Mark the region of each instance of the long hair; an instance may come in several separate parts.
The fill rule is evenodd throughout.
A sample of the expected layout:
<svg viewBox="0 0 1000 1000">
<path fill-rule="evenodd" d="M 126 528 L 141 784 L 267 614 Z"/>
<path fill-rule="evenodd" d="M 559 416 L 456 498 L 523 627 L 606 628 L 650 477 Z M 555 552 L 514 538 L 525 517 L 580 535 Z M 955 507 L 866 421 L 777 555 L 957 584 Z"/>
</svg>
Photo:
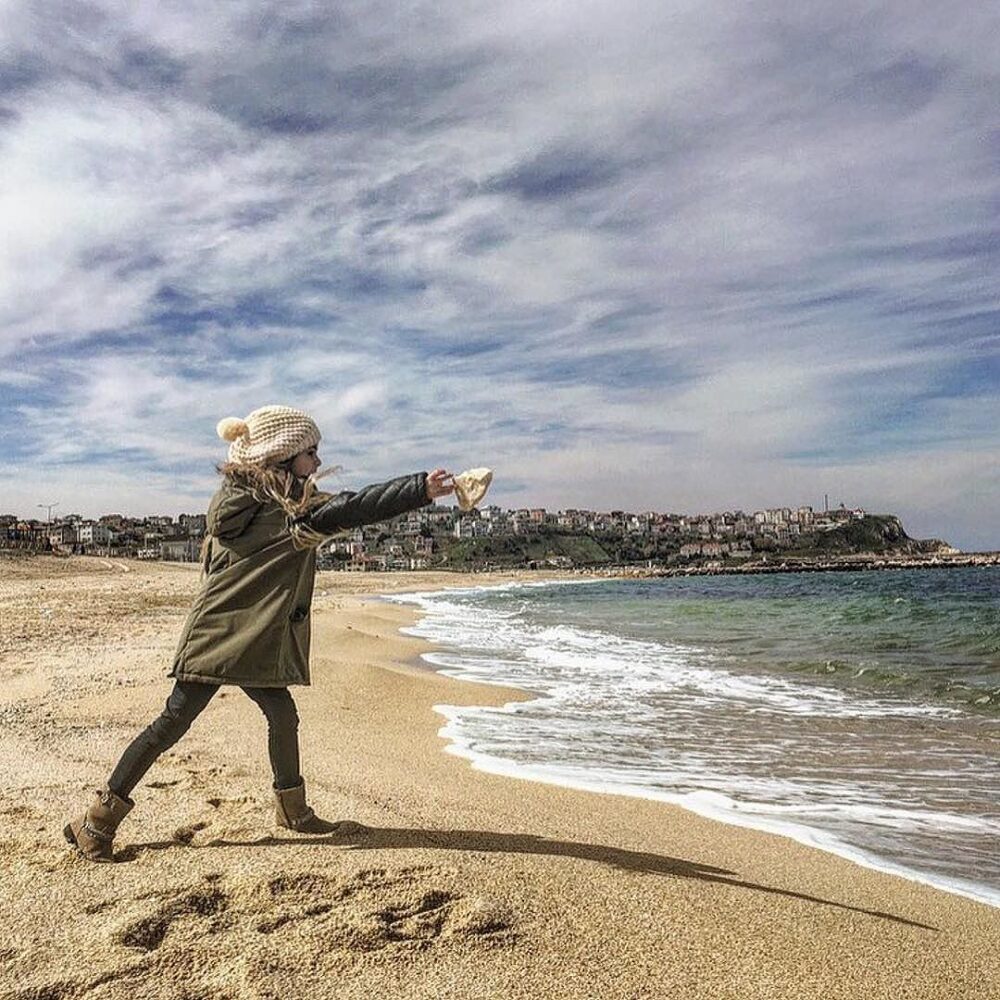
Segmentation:
<svg viewBox="0 0 1000 1000">
<path fill-rule="evenodd" d="M 296 519 L 325 502 L 329 495 L 317 490 L 315 476 L 310 476 L 302 481 L 291 473 L 291 459 L 277 464 L 257 464 L 226 462 L 217 465 L 217 471 L 234 482 L 248 488 L 254 498 L 262 503 L 275 502 L 288 514 L 287 523 L 294 547 L 298 549 L 316 548 L 329 537 Z"/>
</svg>

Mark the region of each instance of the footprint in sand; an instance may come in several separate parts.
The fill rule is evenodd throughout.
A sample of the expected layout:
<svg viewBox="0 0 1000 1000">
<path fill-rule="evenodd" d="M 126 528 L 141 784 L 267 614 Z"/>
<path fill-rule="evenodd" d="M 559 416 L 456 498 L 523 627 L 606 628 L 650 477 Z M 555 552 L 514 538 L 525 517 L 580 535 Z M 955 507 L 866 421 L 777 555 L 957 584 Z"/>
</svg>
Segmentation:
<svg viewBox="0 0 1000 1000">
<path fill-rule="evenodd" d="M 413 867 L 365 869 L 343 877 L 312 871 L 279 870 L 263 878 L 234 870 L 231 874 L 211 873 L 181 888 L 157 888 L 88 905 L 83 912 L 94 917 L 106 942 L 94 954 L 104 957 L 87 970 L 94 978 L 73 982 L 64 980 L 36 983 L 20 993 L 3 995 L 10 1000 L 60 1000 L 81 997 L 113 981 L 117 990 L 134 985 L 137 995 L 154 970 L 170 970 L 174 985 L 183 985 L 183 995 L 206 1000 L 223 1000 L 211 971 L 226 962 L 257 997 L 293 995 L 300 976 L 331 975 L 358 962 L 414 960 L 439 948 L 508 947 L 516 942 L 514 914 L 502 902 L 484 897 L 465 897 L 454 889 L 455 871 L 433 865 Z M 0 953 L 0 968 L 14 957 L 10 949 Z"/>
<path fill-rule="evenodd" d="M 214 797 L 205 800 L 205 804 L 211 808 L 211 814 L 205 818 L 184 824 L 175 830 L 170 837 L 174 842 L 187 845 L 213 843 L 226 836 L 239 836 L 256 829 L 259 824 L 261 806 L 257 800 L 250 796 L 243 796 L 230 799 Z M 211 829 L 211 834 L 201 837 L 197 836 L 201 831 Z"/>
<path fill-rule="evenodd" d="M 343 879 L 312 871 L 281 872 L 255 882 L 227 885 L 223 875 L 205 876 L 205 884 L 171 893 L 158 892 L 135 897 L 135 902 L 156 899 L 152 912 L 130 920 L 114 934 L 114 941 L 129 949 L 148 953 L 174 941 L 179 948 L 208 934 L 220 934 L 232 929 L 240 936 L 246 929 L 278 940 L 285 933 L 293 933 L 296 942 L 309 941 L 317 955 L 333 950 L 349 954 L 398 950 L 423 951 L 444 939 L 496 945 L 514 942 L 512 911 L 497 901 L 482 897 L 467 898 L 442 886 L 442 871 L 430 865 L 412 868 L 363 870 Z"/>
<path fill-rule="evenodd" d="M 112 908 L 116 905 L 116 901 L 110 900 L 105 900 L 88 905 L 83 908 L 83 913 L 90 915 L 96 914 Z"/>
<path fill-rule="evenodd" d="M 18 818 L 29 818 L 39 815 L 36 811 L 29 806 L 23 805 L 16 805 L 0 810 L 0 815 Z"/>
<path fill-rule="evenodd" d="M 172 833 L 171 838 L 174 842 L 184 844 L 190 844 L 194 839 L 197 832 L 207 828 L 209 823 L 202 821 L 186 824 L 178 828 Z"/>
<path fill-rule="evenodd" d="M 273 934 L 294 923 L 297 935 L 315 937 L 319 946 L 361 953 L 396 947 L 422 951 L 441 938 L 487 941 L 492 944 L 513 942 L 513 915 L 502 903 L 482 897 L 467 898 L 434 884 L 440 872 L 431 866 L 394 870 L 378 869 L 363 870 L 345 880 L 336 880 L 314 872 L 278 875 L 258 885 L 251 895 L 250 908 L 261 914 L 254 928 L 261 934 Z"/>
<path fill-rule="evenodd" d="M 115 940 L 126 947 L 147 953 L 159 948 L 173 926 L 182 921 L 193 922 L 199 925 L 204 924 L 204 918 L 214 918 L 229 907 L 229 894 L 211 883 L 207 886 L 186 891 L 165 900 L 149 915 L 129 923 L 115 934 Z M 198 932 L 216 933 L 224 927 L 224 923 L 214 919 L 205 927 L 198 926 Z"/>
</svg>

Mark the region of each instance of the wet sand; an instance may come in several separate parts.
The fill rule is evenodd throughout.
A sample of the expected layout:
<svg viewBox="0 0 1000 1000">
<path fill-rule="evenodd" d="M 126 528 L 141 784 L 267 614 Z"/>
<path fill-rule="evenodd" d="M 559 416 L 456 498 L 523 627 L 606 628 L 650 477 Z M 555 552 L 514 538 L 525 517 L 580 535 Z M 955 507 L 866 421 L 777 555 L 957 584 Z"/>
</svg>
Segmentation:
<svg viewBox="0 0 1000 1000">
<path fill-rule="evenodd" d="M 445 750 L 433 704 L 493 704 L 524 696 L 515 691 L 454 681 L 418 665 L 425 644 L 397 633 L 416 613 L 370 596 L 388 591 L 491 582 L 501 575 L 320 573 L 314 605 L 313 686 L 296 690 L 306 784 L 319 814 L 351 823 L 329 837 L 305 838 L 274 828 L 263 716 L 238 689 L 222 689 L 182 742 L 160 759 L 134 793 L 137 805 L 120 830 L 116 865 L 94 865 L 76 856 L 62 840 L 61 827 L 106 776 L 129 739 L 157 714 L 171 687 L 165 673 L 198 579 L 196 567 L 86 559 L 0 560 L 0 851 L 5 891 L 0 896 L 0 998 L 161 998 L 165 1000 L 286 997 L 467 998 L 1000 998 L 1000 910 L 868 869 L 783 838 L 716 823 L 661 803 L 581 792 L 479 772 Z"/>
</svg>

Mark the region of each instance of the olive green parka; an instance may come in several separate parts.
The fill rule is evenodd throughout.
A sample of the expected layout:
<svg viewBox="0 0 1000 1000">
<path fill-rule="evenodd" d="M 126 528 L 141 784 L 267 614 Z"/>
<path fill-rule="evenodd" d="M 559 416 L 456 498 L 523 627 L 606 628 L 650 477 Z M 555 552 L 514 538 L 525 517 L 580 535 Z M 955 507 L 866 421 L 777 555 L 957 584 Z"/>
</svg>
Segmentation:
<svg viewBox="0 0 1000 1000">
<path fill-rule="evenodd" d="M 170 673 L 176 680 L 259 687 L 278 687 L 309 684 L 310 612 L 316 564 L 315 548 L 298 549 L 294 546 L 287 513 L 274 501 L 259 501 L 249 487 L 227 476 L 209 505 L 206 524 L 207 540 L 202 568 L 201 588 L 183 629 Z M 431 503 L 426 494 L 426 472 L 420 472 L 352 491 L 329 495 L 325 501 L 297 519 L 322 534 L 332 535 L 341 530 L 384 520 Z"/>
</svg>

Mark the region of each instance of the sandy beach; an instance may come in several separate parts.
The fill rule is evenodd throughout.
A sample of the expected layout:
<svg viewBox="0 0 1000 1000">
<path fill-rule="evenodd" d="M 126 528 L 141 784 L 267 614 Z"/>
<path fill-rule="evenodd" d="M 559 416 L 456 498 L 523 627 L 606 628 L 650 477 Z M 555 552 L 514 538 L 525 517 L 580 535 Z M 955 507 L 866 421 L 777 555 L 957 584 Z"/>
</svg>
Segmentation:
<svg viewBox="0 0 1000 1000">
<path fill-rule="evenodd" d="M 854 864 L 782 837 L 716 823 L 663 803 L 572 790 L 480 772 L 446 750 L 434 704 L 496 704 L 526 696 L 517 691 L 454 681 L 419 664 L 426 643 L 399 634 L 416 612 L 377 600 L 381 592 L 491 583 L 513 575 L 320 573 L 313 608 L 312 687 L 294 689 L 300 716 L 303 770 L 313 806 L 327 819 L 349 821 L 334 835 L 308 839 L 274 827 L 263 716 L 237 688 L 223 689 L 181 742 L 159 760 L 133 794 L 137 805 L 118 833 L 116 865 L 89 864 L 66 846 L 61 828 L 106 777 L 127 742 L 159 712 L 172 684 L 165 675 L 198 579 L 197 566 L 40 557 L 0 562 L 0 840 L 5 890 L 0 898 L 0 1000 L 316 998 L 928 998 L 1000 998 L 1000 910 Z"/>
</svg>

